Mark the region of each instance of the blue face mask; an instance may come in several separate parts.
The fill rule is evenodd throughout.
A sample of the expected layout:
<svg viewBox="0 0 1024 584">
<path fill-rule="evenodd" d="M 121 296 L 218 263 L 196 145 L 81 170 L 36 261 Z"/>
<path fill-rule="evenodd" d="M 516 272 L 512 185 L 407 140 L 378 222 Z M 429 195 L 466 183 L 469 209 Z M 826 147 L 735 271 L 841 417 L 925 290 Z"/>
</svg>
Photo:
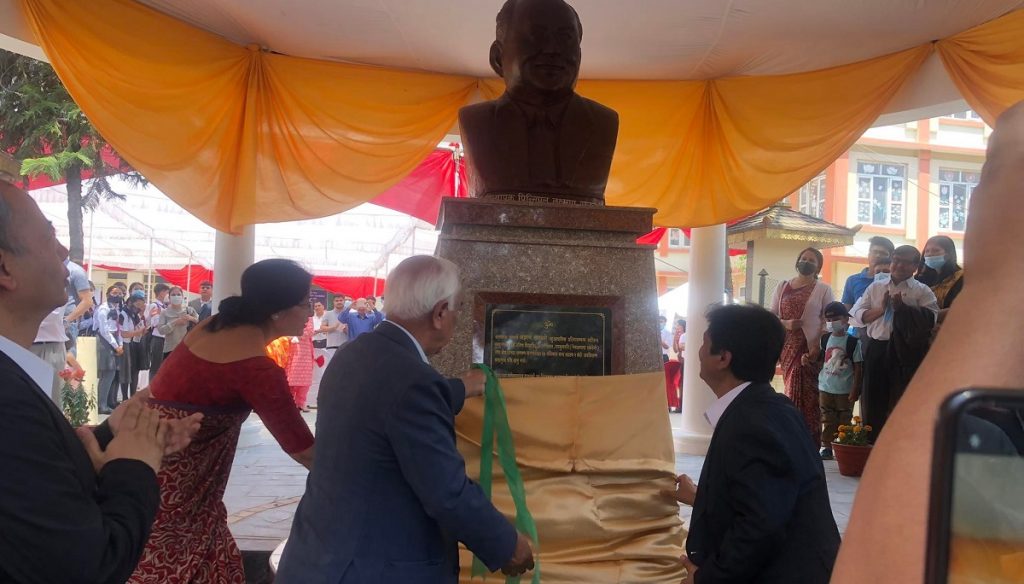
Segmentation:
<svg viewBox="0 0 1024 584">
<path fill-rule="evenodd" d="M 925 257 L 924 262 L 927 267 L 937 271 L 941 270 L 944 266 L 946 262 L 945 256 L 932 256 L 930 257 Z"/>
</svg>

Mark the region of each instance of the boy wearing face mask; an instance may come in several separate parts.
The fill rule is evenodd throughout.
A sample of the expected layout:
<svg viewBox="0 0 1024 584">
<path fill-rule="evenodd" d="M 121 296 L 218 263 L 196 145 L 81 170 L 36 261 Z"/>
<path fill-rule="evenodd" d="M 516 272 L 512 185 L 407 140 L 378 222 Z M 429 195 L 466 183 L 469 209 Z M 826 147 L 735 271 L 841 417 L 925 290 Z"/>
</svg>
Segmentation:
<svg viewBox="0 0 1024 584">
<path fill-rule="evenodd" d="M 819 401 L 823 426 L 820 457 L 827 461 L 833 458 L 831 442 L 836 435 L 840 425 L 849 425 L 852 417 L 853 404 L 858 400 L 862 379 L 863 358 L 860 344 L 857 338 L 848 334 L 850 316 L 844 304 L 840 302 L 831 302 L 824 310 L 827 332 L 820 339 L 820 353 L 823 364 L 819 377 Z"/>
<path fill-rule="evenodd" d="M 188 331 L 189 326 L 199 322 L 198 313 L 191 307 L 185 305 L 183 292 L 180 287 L 173 287 L 169 290 L 168 305 L 161 312 L 156 330 L 164 336 L 163 356 L 165 360 L 180 343 Z"/>
</svg>

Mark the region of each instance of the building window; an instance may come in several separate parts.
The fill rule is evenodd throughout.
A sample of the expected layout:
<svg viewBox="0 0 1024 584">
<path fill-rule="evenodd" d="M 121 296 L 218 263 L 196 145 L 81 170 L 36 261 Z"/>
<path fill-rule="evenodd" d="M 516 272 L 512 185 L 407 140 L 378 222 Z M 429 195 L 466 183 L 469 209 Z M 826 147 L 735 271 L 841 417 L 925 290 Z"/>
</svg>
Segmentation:
<svg viewBox="0 0 1024 584">
<path fill-rule="evenodd" d="M 857 166 L 858 178 L 857 222 L 879 226 L 898 227 L 903 226 L 904 220 L 907 166 L 900 164 L 865 162 L 859 162 Z"/>
<path fill-rule="evenodd" d="M 686 236 L 682 229 L 675 228 L 671 228 L 668 230 L 669 242 L 669 248 L 680 249 L 690 247 L 690 238 Z"/>
<path fill-rule="evenodd" d="M 939 169 L 939 230 L 965 231 L 971 196 L 980 179 L 980 172 L 945 169 Z"/>
<path fill-rule="evenodd" d="M 820 219 L 824 219 L 825 211 L 826 187 L 826 178 L 824 174 L 821 174 L 802 187 L 799 192 L 799 211 L 805 214 L 813 216 Z"/>
<path fill-rule="evenodd" d="M 981 121 L 982 119 L 977 113 L 972 110 L 966 110 L 968 111 L 954 113 L 947 116 L 946 117 L 957 119 L 968 120 L 976 120 Z"/>
</svg>

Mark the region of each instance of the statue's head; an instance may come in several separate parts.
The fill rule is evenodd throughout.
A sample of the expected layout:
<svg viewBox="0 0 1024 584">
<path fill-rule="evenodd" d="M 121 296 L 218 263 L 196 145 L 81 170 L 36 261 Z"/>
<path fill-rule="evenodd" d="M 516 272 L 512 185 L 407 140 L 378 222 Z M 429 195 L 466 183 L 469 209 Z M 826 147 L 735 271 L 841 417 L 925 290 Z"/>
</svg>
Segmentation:
<svg viewBox="0 0 1024 584">
<path fill-rule="evenodd" d="M 507 0 L 497 15 L 496 38 L 490 49 L 490 63 L 495 72 L 504 79 L 510 95 L 532 101 L 543 101 L 571 94 L 577 81 L 581 59 L 582 24 L 575 10 L 563 0 Z"/>
</svg>

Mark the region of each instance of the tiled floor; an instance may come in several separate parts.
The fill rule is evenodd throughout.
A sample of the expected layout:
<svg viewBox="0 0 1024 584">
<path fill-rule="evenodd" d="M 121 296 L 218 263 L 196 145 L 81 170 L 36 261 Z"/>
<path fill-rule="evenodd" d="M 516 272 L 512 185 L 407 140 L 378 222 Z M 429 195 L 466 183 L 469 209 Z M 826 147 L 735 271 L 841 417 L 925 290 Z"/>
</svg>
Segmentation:
<svg viewBox="0 0 1024 584">
<path fill-rule="evenodd" d="M 231 477 L 224 498 L 231 530 L 243 550 L 273 550 L 288 534 L 295 509 L 305 488 L 306 471 L 281 450 L 257 416 L 253 414 L 243 427 Z M 825 467 L 833 512 L 840 531 L 844 532 L 849 519 L 849 515 L 859 480 L 840 476 L 835 461 L 825 461 Z M 699 456 L 679 455 L 676 460 L 677 471 L 698 478 L 704 458 Z M 315 421 L 315 412 L 303 415 L 312 428 Z M 682 506 L 680 512 L 685 521 L 689 520 L 690 508 Z M 678 426 L 680 421 L 678 414 L 671 414 L 672 426 Z"/>
</svg>

